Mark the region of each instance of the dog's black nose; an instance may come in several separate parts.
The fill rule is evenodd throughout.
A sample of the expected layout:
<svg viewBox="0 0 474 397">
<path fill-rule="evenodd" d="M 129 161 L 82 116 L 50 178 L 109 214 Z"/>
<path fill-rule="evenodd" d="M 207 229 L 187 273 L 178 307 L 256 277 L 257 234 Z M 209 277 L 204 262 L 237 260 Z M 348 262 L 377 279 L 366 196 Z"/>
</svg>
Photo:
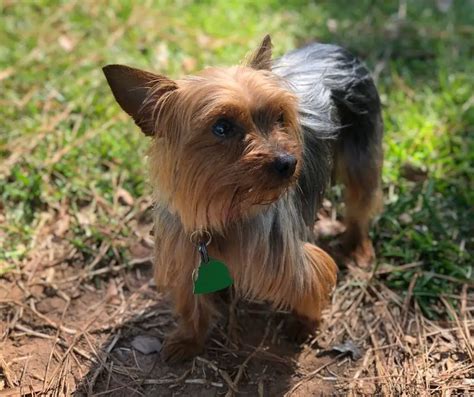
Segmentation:
<svg viewBox="0 0 474 397">
<path fill-rule="evenodd" d="M 274 160 L 273 165 L 274 170 L 276 170 L 279 175 L 283 177 L 289 177 L 293 175 L 296 168 L 297 160 L 295 156 L 288 154 L 278 154 Z"/>
</svg>

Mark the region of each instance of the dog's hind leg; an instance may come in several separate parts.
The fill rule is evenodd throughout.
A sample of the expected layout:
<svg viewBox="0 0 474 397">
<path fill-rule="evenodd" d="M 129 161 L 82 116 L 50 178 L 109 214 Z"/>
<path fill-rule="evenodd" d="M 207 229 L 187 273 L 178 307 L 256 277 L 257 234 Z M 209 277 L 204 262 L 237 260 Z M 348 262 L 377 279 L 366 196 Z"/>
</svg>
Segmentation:
<svg viewBox="0 0 474 397">
<path fill-rule="evenodd" d="M 335 146 L 335 174 L 337 180 L 345 185 L 345 203 L 346 207 L 345 222 L 346 230 L 342 238 L 342 252 L 346 259 L 354 260 L 361 267 L 370 265 L 375 257 L 373 247 L 368 235 L 370 223 L 375 214 L 381 210 L 382 199 L 381 188 L 381 173 L 383 157 L 382 143 L 383 125 L 380 100 L 374 82 L 370 77 L 367 70 L 355 60 L 347 63 L 347 70 L 346 83 L 333 89 L 332 96 L 337 108 L 341 128 Z"/>
<path fill-rule="evenodd" d="M 343 182 L 345 186 L 345 200 L 346 210 L 344 222 L 346 229 L 341 239 L 341 247 L 345 256 L 349 259 L 354 261 L 359 266 L 366 267 L 373 263 L 375 255 L 372 243 L 369 237 L 369 229 L 371 220 L 381 207 L 381 189 L 377 186 L 373 186 L 372 182 L 356 180 L 350 177 L 344 177 Z M 365 177 L 378 178 L 378 173 L 374 170 L 370 170 Z"/>
<path fill-rule="evenodd" d="M 364 118 L 370 118 L 366 116 L 351 117 L 353 124 L 345 130 L 343 130 L 336 149 L 336 179 L 345 185 L 345 203 L 346 209 L 344 221 L 346 229 L 340 241 L 340 247 L 345 258 L 354 261 L 361 267 L 365 267 L 371 264 L 375 258 L 374 250 L 368 234 L 371 221 L 376 214 L 382 209 L 381 173 L 382 164 L 381 129 L 381 120 L 379 114 L 375 114 L 370 121 L 360 122 Z"/>
</svg>

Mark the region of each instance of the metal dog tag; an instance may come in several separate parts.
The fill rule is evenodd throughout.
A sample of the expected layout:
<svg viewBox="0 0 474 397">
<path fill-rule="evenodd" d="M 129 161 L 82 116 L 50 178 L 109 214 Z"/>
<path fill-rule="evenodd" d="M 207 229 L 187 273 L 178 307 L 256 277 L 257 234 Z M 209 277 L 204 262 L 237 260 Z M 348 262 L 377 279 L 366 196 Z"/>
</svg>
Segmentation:
<svg viewBox="0 0 474 397">
<path fill-rule="evenodd" d="M 201 258 L 200 263 L 193 273 L 193 278 L 194 286 L 193 290 L 194 294 L 203 294 L 215 292 L 226 288 L 232 285 L 233 281 L 226 265 L 222 262 L 216 259 L 209 257 L 207 249 L 207 244 L 202 241 L 198 244 L 198 248 Z"/>
<path fill-rule="evenodd" d="M 226 265 L 222 262 L 210 257 L 208 262 L 201 262 L 197 270 L 197 274 L 194 281 L 194 294 L 204 294 L 219 291 L 233 285 L 233 280 Z"/>
</svg>

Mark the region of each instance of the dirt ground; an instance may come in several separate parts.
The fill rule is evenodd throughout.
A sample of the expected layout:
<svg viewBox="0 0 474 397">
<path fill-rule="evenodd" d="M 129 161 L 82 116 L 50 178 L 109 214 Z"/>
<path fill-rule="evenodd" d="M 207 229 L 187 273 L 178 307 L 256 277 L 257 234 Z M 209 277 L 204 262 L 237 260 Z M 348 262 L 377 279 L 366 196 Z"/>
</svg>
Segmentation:
<svg viewBox="0 0 474 397">
<path fill-rule="evenodd" d="M 157 351 L 165 334 L 176 325 L 167 298 L 158 292 L 151 281 L 150 204 L 145 200 L 121 207 L 122 221 L 131 224 L 135 233 L 127 238 L 104 241 L 91 257 L 85 258 L 66 236 L 71 221 L 68 209 L 63 206 L 53 215 L 45 213 L 43 223 L 39 225 L 35 251 L 18 271 L 13 271 L 0 280 L 0 396 L 39 395 L 66 396 L 106 395 L 113 396 L 304 396 L 359 395 L 412 396 L 424 395 L 463 396 L 474 395 L 473 313 L 474 305 L 472 292 L 466 284 L 458 297 L 461 309 L 456 313 L 446 301 L 446 307 L 454 321 L 428 321 L 412 301 L 410 290 L 404 298 L 387 288 L 383 280 L 393 269 L 384 265 L 373 271 L 354 268 L 341 269 L 338 285 L 324 323 L 315 338 L 301 345 L 288 341 L 284 330 L 289 318 L 286 313 L 273 313 L 262 303 L 243 303 L 237 308 L 243 332 L 243 344 L 238 347 L 231 343 L 225 332 L 225 316 L 220 320 L 210 336 L 205 353 L 190 362 L 174 366 L 165 365 Z M 146 345 L 154 352 L 143 354 L 135 346 L 148 336 Z M 124 262 L 116 247 L 129 247 L 130 259 Z M 324 226 L 337 226 L 327 222 Z"/>
</svg>

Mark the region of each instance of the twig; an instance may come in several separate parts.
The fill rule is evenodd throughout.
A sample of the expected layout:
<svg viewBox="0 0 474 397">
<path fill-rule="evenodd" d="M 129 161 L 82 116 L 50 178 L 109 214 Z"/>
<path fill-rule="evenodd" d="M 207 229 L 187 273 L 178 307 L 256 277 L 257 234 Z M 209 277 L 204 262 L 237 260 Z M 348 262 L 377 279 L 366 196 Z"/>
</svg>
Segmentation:
<svg viewBox="0 0 474 397">
<path fill-rule="evenodd" d="M 347 353 L 341 353 L 335 357 L 334 358 L 323 365 L 319 367 L 315 370 L 304 376 L 304 378 L 294 385 L 285 395 L 285 397 L 289 397 L 293 393 L 304 383 L 310 380 L 321 371 L 334 363 L 340 358 L 346 354 Z"/>
<path fill-rule="evenodd" d="M 374 349 L 373 349 L 375 360 L 375 365 L 378 375 L 384 377 L 387 373 L 385 366 L 384 366 L 382 358 L 380 356 L 379 344 L 372 327 L 369 324 L 368 329 L 369 333 Z M 384 393 L 384 395 L 390 395 L 393 393 L 391 393 L 386 389 L 384 384 L 382 384 L 382 389 Z"/>
<path fill-rule="evenodd" d="M 65 284 L 79 279 L 82 281 L 92 278 L 99 275 L 103 275 L 109 273 L 119 272 L 121 270 L 126 269 L 132 266 L 149 262 L 153 259 L 150 257 L 145 258 L 140 258 L 132 260 L 125 264 L 113 266 L 106 267 L 78 275 L 70 277 L 59 282 L 61 284 Z"/>
<path fill-rule="evenodd" d="M 411 279 L 410 284 L 408 288 L 407 294 L 403 303 L 403 310 L 402 327 L 406 326 L 407 319 L 408 317 L 408 313 L 410 310 L 410 302 L 413 295 L 413 288 L 414 290 L 416 284 L 416 280 L 418 280 L 418 273 L 415 273 L 415 276 Z"/>
<path fill-rule="evenodd" d="M 196 359 L 204 363 L 221 376 L 225 382 L 226 382 L 230 389 L 237 393 L 239 391 L 238 390 L 236 386 L 227 372 L 219 368 L 213 363 L 210 361 L 198 356 Z"/>
<path fill-rule="evenodd" d="M 8 365 L 1 354 L 0 355 L 0 369 L 1 369 L 6 381 L 6 383 L 9 388 L 13 388 L 15 386 L 14 383 L 10 369 Z"/>
<path fill-rule="evenodd" d="M 190 384 L 213 385 L 211 386 L 222 388 L 224 384 L 220 383 L 208 381 L 207 379 L 187 379 L 186 378 L 185 383 Z"/>
<path fill-rule="evenodd" d="M 145 379 L 142 383 L 142 384 L 147 385 L 166 385 L 177 384 L 185 380 L 186 377 L 190 374 L 191 370 L 187 369 L 182 375 L 177 378 L 171 379 Z"/>
<path fill-rule="evenodd" d="M 11 388 L 4 390 L 0 390 L 0 397 L 15 397 L 29 395 L 34 395 L 37 393 L 42 393 L 43 388 L 41 384 L 36 384 L 34 385 L 29 385 L 28 387 L 24 386 L 20 386 L 15 388 Z"/>
<path fill-rule="evenodd" d="M 454 319 L 458 327 L 458 332 L 460 336 L 459 340 L 463 340 L 466 349 L 472 362 L 474 362 L 474 354 L 473 347 L 470 340 L 470 332 L 465 333 L 465 328 L 463 327 L 458 315 L 449 303 L 445 298 L 441 297 L 441 300 L 447 309 L 447 310 Z"/>
<path fill-rule="evenodd" d="M 75 330 L 56 323 L 50 319 L 45 315 L 41 313 L 37 310 L 33 300 L 30 300 L 30 305 L 29 309 L 37 316 L 44 321 L 49 325 L 59 331 L 60 331 L 64 332 L 68 334 L 74 335 L 78 332 Z"/>
<path fill-rule="evenodd" d="M 238 384 L 249 361 L 256 355 L 258 351 L 260 351 L 269 333 L 270 327 L 272 323 L 271 319 L 267 324 L 264 334 L 261 341 L 257 347 L 253 350 L 239 367 L 237 374 L 234 379 L 233 382 L 236 388 Z M 225 397 L 232 397 L 234 394 L 234 390 L 232 389 L 226 393 Z"/>
<path fill-rule="evenodd" d="M 45 392 L 49 387 L 46 386 L 46 382 L 49 370 L 53 355 L 55 351 L 56 344 L 58 341 L 60 337 L 60 327 L 59 325 L 56 329 L 56 331 L 55 340 L 53 345 L 49 356 L 47 366 L 46 364 L 45 374 L 43 382 L 43 392 Z M 69 307 L 71 301 L 67 301 L 64 309 L 61 316 L 61 322 L 65 321 L 64 320 L 65 315 Z M 34 305 L 33 300 L 31 300 L 31 309 L 36 313 L 36 309 Z"/>
<path fill-rule="evenodd" d="M 96 351 L 95 354 L 99 364 L 97 368 L 94 372 L 88 386 L 90 396 L 93 394 L 93 389 L 95 385 L 96 381 L 98 377 L 102 371 L 106 366 L 108 354 L 112 351 L 114 347 L 120 338 L 121 332 L 119 331 L 113 338 L 109 345 L 107 347 L 104 352 L 105 356 L 104 360 Z M 92 350 L 93 347 L 88 338 L 85 338 Z"/>
<path fill-rule="evenodd" d="M 38 337 L 39 338 L 51 340 L 55 339 L 55 337 L 42 333 L 32 330 L 20 324 L 16 324 L 14 328 L 20 331 L 21 331 L 30 336 Z M 76 347 L 72 347 L 72 350 L 84 358 L 92 361 L 92 357 L 85 351 Z M 64 340 L 60 339 L 59 338 L 58 343 L 58 344 L 67 349 L 71 348 L 70 347 Z"/>
</svg>

